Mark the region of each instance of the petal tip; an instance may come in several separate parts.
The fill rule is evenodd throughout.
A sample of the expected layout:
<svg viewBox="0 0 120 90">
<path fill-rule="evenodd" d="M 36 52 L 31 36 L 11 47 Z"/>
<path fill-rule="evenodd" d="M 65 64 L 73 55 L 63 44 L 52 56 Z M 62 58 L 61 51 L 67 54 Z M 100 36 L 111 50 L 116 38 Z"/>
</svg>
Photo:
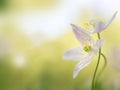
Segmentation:
<svg viewBox="0 0 120 90">
<path fill-rule="evenodd" d="M 74 24 L 70 24 L 72 26 L 76 26 Z"/>
<path fill-rule="evenodd" d="M 111 23 L 115 18 L 118 12 L 117 10 L 113 15 L 106 23 L 104 27 L 105 30 Z"/>
<path fill-rule="evenodd" d="M 80 70 L 78 66 L 76 66 L 76 68 L 74 70 L 73 75 L 73 79 L 76 78 L 76 77 L 78 74 Z"/>
<path fill-rule="evenodd" d="M 74 71 L 73 75 L 73 79 L 75 79 L 77 75 Z"/>
<path fill-rule="evenodd" d="M 115 16 L 118 12 L 118 9 L 115 13 Z"/>
<path fill-rule="evenodd" d="M 71 25 L 74 30 L 77 26 L 73 24 L 69 24 Z"/>
<path fill-rule="evenodd" d="M 117 10 L 113 15 L 113 20 L 115 18 L 118 12 Z"/>
</svg>

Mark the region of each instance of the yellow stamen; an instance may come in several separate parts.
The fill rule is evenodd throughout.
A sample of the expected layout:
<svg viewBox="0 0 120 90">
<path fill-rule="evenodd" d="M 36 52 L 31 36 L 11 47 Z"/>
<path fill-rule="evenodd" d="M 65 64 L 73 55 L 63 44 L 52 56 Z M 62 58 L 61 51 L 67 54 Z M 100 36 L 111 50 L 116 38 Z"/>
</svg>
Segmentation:
<svg viewBox="0 0 120 90">
<path fill-rule="evenodd" d="M 89 52 L 91 50 L 91 46 L 84 46 L 83 50 L 87 52 Z"/>
<path fill-rule="evenodd" d="M 90 22 L 90 26 L 91 24 L 94 28 L 96 26 L 97 22 L 102 21 L 100 22 L 104 22 L 104 20 L 102 19 L 97 19 L 95 20 L 91 20 Z"/>
<path fill-rule="evenodd" d="M 83 27 L 84 26 L 86 30 L 90 30 L 90 24 L 91 23 L 88 22 L 84 23 Z"/>
<path fill-rule="evenodd" d="M 91 22 L 91 24 L 94 28 L 96 26 L 96 22 Z"/>
</svg>

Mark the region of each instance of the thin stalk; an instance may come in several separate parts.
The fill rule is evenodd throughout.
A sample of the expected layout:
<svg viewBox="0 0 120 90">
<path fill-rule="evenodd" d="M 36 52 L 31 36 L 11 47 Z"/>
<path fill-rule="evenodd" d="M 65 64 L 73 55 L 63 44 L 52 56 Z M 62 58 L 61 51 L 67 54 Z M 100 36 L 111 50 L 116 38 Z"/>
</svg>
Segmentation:
<svg viewBox="0 0 120 90">
<path fill-rule="evenodd" d="M 102 73 L 105 69 L 107 65 L 107 58 L 106 57 L 102 52 L 101 55 L 104 59 L 104 66 L 103 67 L 96 78 L 96 83 L 98 79 L 100 77 Z"/>
<path fill-rule="evenodd" d="M 94 90 L 95 88 L 95 80 L 97 72 L 99 66 L 101 55 L 101 49 L 100 47 L 99 52 L 98 61 L 95 69 L 93 77 L 92 82 L 91 90 Z M 97 36 L 98 34 L 98 39 L 100 39 L 100 34 L 98 32 Z"/>
<path fill-rule="evenodd" d="M 100 39 L 101 38 L 99 33 L 97 33 L 98 39 Z"/>
<path fill-rule="evenodd" d="M 98 60 L 95 70 L 92 81 L 92 85 L 91 90 L 94 90 L 95 86 L 95 79 L 97 72 L 100 60 L 101 54 L 101 49 L 99 49 L 99 53 Z"/>
</svg>

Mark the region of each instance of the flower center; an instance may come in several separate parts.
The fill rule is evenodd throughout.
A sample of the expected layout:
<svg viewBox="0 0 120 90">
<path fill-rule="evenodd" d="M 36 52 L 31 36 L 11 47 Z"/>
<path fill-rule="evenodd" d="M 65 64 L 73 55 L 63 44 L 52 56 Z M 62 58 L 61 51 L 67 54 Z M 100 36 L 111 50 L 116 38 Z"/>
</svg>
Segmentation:
<svg viewBox="0 0 120 90">
<path fill-rule="evenodd" d="M 93 20 L 95 19 L 91 20 L 90 20 L 89 24 L 93 26 L 94 28 L 96 26 L 97 22 L 101 22 L 99 21 L 104 22 L 104 21 L 103 19 L 99 19 Z"/>
<path fill-rule="evenodd" d="M 91 25 L 94 27 L 95 27 L 98 21 L 99 20 L 92 20 L 89 22 L 90 24 Z"/>
<path fill-rule="evenodd" d="M 91 24 L 94 28 L 95 27 L 97 22 L 91 22 Z"/>
<path fill-rule="evenodd" d="M 91 46 L 84 46 L 83 49 L 84 51 L 89 52 L 91 50 Z"/>
<path fill-rule="evenodd" d="M 85 22 L 87 23 L 83 23 L 85 24 L 83 25 L 86 30 L 90 30 L 90 23 L 89 22 Z"/>
</svg>

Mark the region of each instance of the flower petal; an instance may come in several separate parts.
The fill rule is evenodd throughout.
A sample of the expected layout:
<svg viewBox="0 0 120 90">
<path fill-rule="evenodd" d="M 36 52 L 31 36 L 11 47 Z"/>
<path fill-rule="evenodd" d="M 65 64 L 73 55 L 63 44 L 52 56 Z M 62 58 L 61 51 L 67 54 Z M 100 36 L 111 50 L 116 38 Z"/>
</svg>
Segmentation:
<svg viewBox="0 0 120 90">
<path fill-rule="evenodd" d="M 97 40 L 97 41 L 94 47 L 93 47 L 96 54 L 97 54 L 102 45 L 104 44 L 105 40 L 104 39 L 101 39 Z"/>
<path fill-rule="evenodd" d="M 73 60 L 75 61 L 83 59 L 87 54 L 81 47 L 76 47 L 74 48 L 73 48 L 67 51 L 63 54 L 63 57 L 64 59 Z"/>
<path fill-rule="evenodd" d="M 97 33 L 102 31 L 106 29 L 114 19 L 116 17 L 117 11 L 116 11 L 112 17 L 105 23 L 101 21 L 98 21 L 95 26 L 93 30 L 92 29 L 90 34 Z M 96 22 L 96 20 L 90 20 L 90 24 L 92 24 Z"/>
<path fill-rule="evenodd" d="M 105 40 L 103 39 L 99 39 L 98 41 L 97 39 L 96 46 L 99 48 L 104 44 Z"/>
<path fill-rule="evenodd" d="M 120 71 L 120 49 L 117 45 L 117 47 L 115 47 L 111 50 L 109 54 L 110 54 L 108 58 L 109 61 L 108 62 L 112 67 Z"/>
<path fill-rule="evenodd" d="M 88 66 L 88 65 L 91 61 L 95 54 L 92 53 L 92 54 L 88 56 L 79 62 L 76 66 L 73 73 L 73 78 L 75 78 L 81 70 L 87 66 Z"/>
<path fill-rule="evenodd" d="M 109 26 L 116 16 L 117 12 L 117 10 L 113 15 L 105 24 L 104 29 L 105 29 Z"/>
<path fill-rule="evenodd" d="M 87 43 L 87 44 L 92 43 L 94 42 L 93 38 L 87 33 L 87 31 L 75 25 L 71 24 L 73 29 L 73 31 L 78 41 L 83 45 Z"/>
<path fill-rule="evenodd" d="M 95 27 L 93 33 L 97 33 L 103 31 L 101 30 L 105 30 L 104 29 L 105 24 L 103 22 L 99 21 L 100 22 L 97 22 Z"/>
</svg>

